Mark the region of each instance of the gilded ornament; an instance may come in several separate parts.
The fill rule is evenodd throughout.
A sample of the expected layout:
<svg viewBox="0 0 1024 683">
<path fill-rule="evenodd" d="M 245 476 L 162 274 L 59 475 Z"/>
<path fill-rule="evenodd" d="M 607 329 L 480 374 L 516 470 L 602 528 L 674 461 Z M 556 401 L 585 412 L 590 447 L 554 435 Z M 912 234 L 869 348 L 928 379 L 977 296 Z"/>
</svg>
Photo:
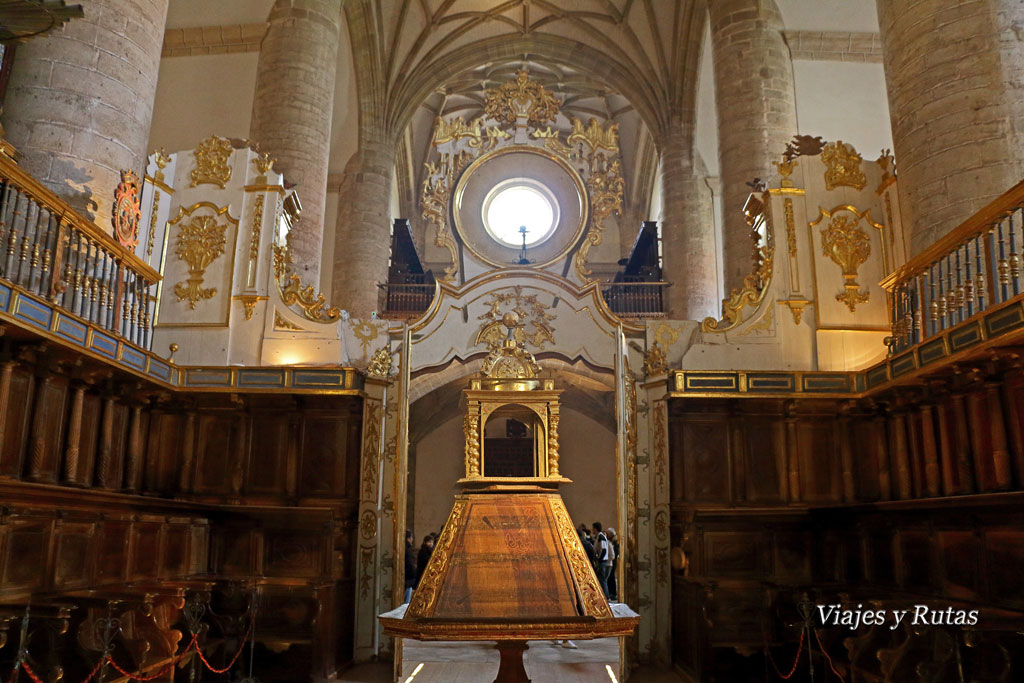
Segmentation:
<svg viewBox="0 0 1024 683">
<path fill-rule="evenodd" d="M 249 253 L 249 259 L 247 273 L 247 287 L 254 287 L 257 273 L 260 241 L 261 237 L 264 205 L 264 195 L 260 194 L 255 199 L 253 211 L 253 222 Z"/>
<path fill-rule="evenodd" d="M 804 300 L 790 299 L 792 300 L 779 300 L 777 303 L 788 306 L 791 312 L 793 319 L 795 325 L 800 325 L 804 309 L 814 301 Z"/>
<path fill-rule="evenodd" d="M 787 238 L 787 244 L 790 256 L 797 257 L 797 243 L 795 225 L 794 205 L 791 198 L 787 197 L 784 200 L 784 210 Z"/>
<path fill-rule="evenodd" d="M 887 187 L 895 181 L 896 177 L 895 161 L 891 150 L 886 148 L 882 150 L 881 154 L 876 162 L 882 171 L 882 176 L 876 192 L 880 194 Z"/>
<path fill-rule="evenodd" d="M 368 355 L 368 346 L 371 341 L 377 338 L 379 331 L 378 327 L 365 320 L 361 320 L 353 326 L 352 330 L 354 335 L 360 342 L 363 356 Z"/>
<path fill-rule="evenodd" d="M 578 534 L 572 523 L 560 498 L 551 500 L 551 508 L 562 543 L 567 550 L 566 554 L 586 615 L 597 618 L 610 618 L 612 614 L 584 550 Z"/>
<path fill-rule="evenodd" d="M 759 248 L 760 260 L 754 272 L 745 278 L 743 289 L 733 289 L 729 298 L 723 301 L 723 317 L 719 320 L 709 317 L 705 318 L 701 324 L 701 330 L 705 332 L 724 332 L 738 325 L 742 320 L 742 312 L 745 306 L 750 306 L 756 309 L 760 304 L 768 288 L 773 271 L 774 246 Z"/>
<path fill-rule="evenodd" d="M 123 247 L 132 251 L 138 243 L 138 231 L 141 218 L 141 196 L 139 178 L 133 170 L 120 170 L 121 181 L 115 190 L 112 214 L 112 222 L 115 236 Z"/>
<path fill-rule="evenodd" d="M 376 351 L 373 355 L 367 369 L 368 376 L 386 379 L 392 374 L 393 355 L 387 344 Z"/>
<path fill-rule="evenodd" d="M 772 162 L 778 171 L 781 177 L 780 182 L 780 187 L 787 188 L 791 188 L 795 185 L 790 177 L 799 162 L 794 159 L 789 159 L 783 158 L 782 162 L 778 161 Z"/>
<path fill-rule="evenodd" d="M 579 118 L 572 118 L 573 129 L 567 138 L 567 144 L 571 147 L 580 142 L 588 146 L 590 156 L 602 149 L 612 154 L 619 153 L 618 134 L 618 123 L 612 123 L 606 129 L 594 118 L 589 119 L 586 129 Z"/>
<path fill-rule="evenodd" d="M 559 415 L 556 413 L 549 416 L 548 427 L 549 431 L 548 442 L 548 456 L 549 476 L 556 477 L 560 476 L 559 467 L 559 437 L 558 430 L 560 419 Z"/>
<path fill-rule="evenodd" d="M 458 154 L 453 164 L 448 154 L 442 155 L 441 164 L 426 163 L 427 175 L 424 181 L 421 193 L 421 217 L 435 227 L 435 245 L 447 249 L 451 260 L 451 266 L 445 266 L 444 275 L 437 279 L 443 281 L 453 281 L 458 261 L 457 244 L 451 234 L 448 226 L 449 204 L 450 193 L 454 180 L 456 167 L 462 165 L 461 159 L 468 158 L 466 154 Z"/>
<path fill-rule="evenodd" d="M 215 216 L 194 216 L 189 223 L 180 225 L 175 253 L 179 260 L 185 260 L 189 267 L 189 277 L 186 281 L 175 284 L 174 291 L 178 301 L 188 299 L 190 309 L 195 309 L 198 302 L 212 298 L 217 292 L 216 288 L 201 288 L 206 268 L 224 252 L 226 241 L 225 232 L 228 225 L 218 223 Z"/>
<path fill-rule="evenodd" d="M 858 191 L 863 189 L 867 182 L 866 176 L 861 169 L 862 156 L 852 146 L 840 140 L 826 145 L 821 152 L 821 157 L 827 168 L 824 175 L 826 190 L 831 191 L 837 187 L 844 186 L 852 187 Z"/>
<path fill-rule="evenodd" d="M 441 536 L 437 541 L 429 562 L 417 587 L 406 613 L 406 618 L 428 616 L 434 605 L 443 578 L 447 571 L 451 556 L 452 546 L 456 529 L 461 528 L 461 521 L 467 506 L 465 501 L 457 500 L 454 505 L 447 521 L 442 529 Z"/>
<path fill-rule="evenodd" d="M 286 285 L 282 288 L 278 279 L 279 290 L 283 302 L 289 306 L 298 305 L 304 317 L 311 321 L 321 323 L 331 323 L 341 319 L 341 311 L 336 307 L 328 307 L 323 293 L 316 293 L 312 286 L 303 286 L 298 275 L 293 273 L 288 276 Z"/>
<path fill-rule="evenodd" d="M 737 335 L 741 337 L 749 335 L 756 332 L 767 332 L 771 330 L 773 322 L 773 310 L 772 306 L 768 306 L 760 320 L 745 329 Z"/>
<path fill-rule="evenodd" d="M 151 212 L 151 219 L 147 245 L 146 252 L 147 259 L 151 257 L 154 249 L 157 223 L 158 221 L 159 205 L 161 194 L 158 190 L 153 192 L 153 200 Z"/>
<path fill-rule="evenodd" d="M 563 158 L 569 158 L 571 152 L 571 148 L 561 142 L 559 132 L 549 126 L 544 129 L 537 129 L 532 132 L 531 137 L 538 140 L 544 140 L 544 148 Z"/>
<path fill-rule="evenodd" d="M 528 70 L 524 69 L 517 72 L 516 81 L 503 84 L 497 88 L 487 90 L 485 94 L 485 117 L 510 125 L 516 124 L 518 118 L 525 117 L 530 125 L 539 126 L 549 122 L 554 122 L 559 114 L 562 102 L 554 97 L 546 88 L 529 78 Z"/>
<path fill-rule="evenodd" d="M 365 509 L 360 517 L 360 533 L 365 540 L 370 540 L 377 535 L 377 516 L 374 510 L 370 509 Z"/>
<path fill-rule="evenodd" d="M 643 370 L 646 377 L 652 377 L 662 375 L 667 372 L 667 357 L 664 349 L 656 340 L 648 349 L 643 362 Z"/>
<path fill-rule="evenodd" d="M 621 215 L 625 181 L 621 174 L 620 162 L 616 159 L 602 168 L 604 157 L 603 153 L 595 155 L 599 170 L 593 172 L 587 180 L 592 210 L 591 227 L 585 239 L 574 257 L 574 264 L 578 275 L 585 281 L 590 281 L 591 270 L 586 265 L 589 250 L 603 242 L 604 221 L 612 215 Z"/>
<path fill-rule="evenodd" d="M 363 425 L 364 429 L 362 459 L 362 478 L 360 495 L 362 500 L 377 501 L 378 477 L 378 472 L 381 438 L 381 402 L 376 399 L 366 399 Z"/>
<path fill-rule="evenodd" d="M 257 156 L 252 161 L 261 177 L 265 177 L 273 169 L 273 165 L 276 163 L 276 159 L 270 157 L 269 153 L 265 153 L 261 154 L 257 153 Z"/>
<path fill-rule="evenodd" d="M 669 324 L 665 322 L 660 322 L 653 335 L 656 341 L 666 347 L 670 346 L 678 340 L 680 332 L 674 328 Z"/>
<path fill-rule="evenodd" d="M 231 176 L 232 170 L 228 163 L 229 156 L 234 152 L 230 140 L 213 135 L 201 142 L 194 152 L 195 167 L 191 172 L 191 182 L 190 187 L 195 187 L 201 184 L 213 184 L 224 189 Z"/>
<path fill-rule="evenodd" d="M 481 473 L 480 468 L 480 451 L 479 416 L 474 414 L 467 414 L 464 421 L 465 452 L 467 477 L 479 477 Z"/>
<path fill-rule="evenodd" d="M 279 312 L 275 310 L 275 316 L 274 325 L 275 329 L 295 331 L 304 331 L 302 328 L 282 317 Z"/>
<path fill-rule="evenodd" d="M 859 217 L 852 219 L 844 214 L 832 215 L 829 225 L 821 231 L 823 254 L 828 257 L 841 268 L 844 281 L 844 292 L 836 295 L 836 300 L 845 303 L 851 312 L 855 311 L 857 304 L 866 303 L 870 297 L 870 292 L 866 290 L 860 291 L 857 279 L 859 267 L 866 262 L 871 252 L 869 235 L 858 227 Z"/>
<path fill-rule="evenodd" d="M 661 401 L 654 404 L 653 415 L 653 438 L 654 452 L 655 490 L 654 494 L 656 501 L 667 492 L 668 464 L 666 418 L 666 404 Z"/>
<path fill-rule="evenodd" d="M 247 321 L 252 319 L 255 311 L 256 303 L 262 300 L 266 300 L 266 297 L 251 294 L 249 295 L 239 295 L 234 298 L 242 303 L 244 307 L 244 314 Z"/>
<path fill-rule="evenodd" d="M 546 343 L 555 344 L 554 334 L 555 330 L 551 323 L 556 317 L 548 312 L 551 307 L 540 302 L 537 294 L 525 295 L 521 286 L 517 285 L 509 291 L 496 291 L 491 293 L 490 300 L 486 303 L 488 310 L 477 318 L 482 321 L 474 342 L 476 344 L 486 343 L 490 346 L 500 345 L 505 336 L 503 330 L 505 313 L 512 312 L 518 317 L 514 333 L 516 342 L 529 343 L 543 350 Z M 526 332 L 525 327 L 526 323 L 532 326 L 532 332 Z"/>
</svg>

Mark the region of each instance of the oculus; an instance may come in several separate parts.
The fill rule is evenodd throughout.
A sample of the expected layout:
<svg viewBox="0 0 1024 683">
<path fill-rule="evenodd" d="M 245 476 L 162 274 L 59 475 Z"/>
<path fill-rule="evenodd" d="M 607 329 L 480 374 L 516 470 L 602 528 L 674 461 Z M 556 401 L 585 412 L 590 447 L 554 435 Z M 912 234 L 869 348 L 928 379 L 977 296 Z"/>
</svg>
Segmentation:
<svg viewBox="0 0 1024 683">
<path fill-rule="evenodd" d="M 489 235 L 502 245 L 515 248 L 525 245 L 528 249 L 544 242 L 552 235 L 559 223 L 559 205 L 554 195 L 544 184 L 528 178 L 513 178 L 497 184 L 485 197 L 482 207 L 483 224 Z M 526 229 L 524 241 L 522 228 Z"/>
</svg>

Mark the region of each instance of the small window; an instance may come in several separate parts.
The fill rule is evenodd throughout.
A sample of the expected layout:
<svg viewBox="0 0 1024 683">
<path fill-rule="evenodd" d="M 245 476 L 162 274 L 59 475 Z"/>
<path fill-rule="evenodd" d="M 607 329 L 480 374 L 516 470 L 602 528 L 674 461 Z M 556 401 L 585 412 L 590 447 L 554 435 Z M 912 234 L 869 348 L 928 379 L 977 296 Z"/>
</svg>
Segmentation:
<svg viewBox="0 0 1024 683">
<path fill-rule="evenodd" d="M 558 205 L 552 193 L 544 185 L 526 178 L 516 178 L 499 184 L 490 191 L 484 201 L 482 209 L 484 225 L 491 237 L 506 247 L 521 248 L 524 243 L 523 229 L 525 228 L 525 246 L 529 248 L 540 244 L 553 234 L 558 224 L 559 216 Z"/>
</svg>

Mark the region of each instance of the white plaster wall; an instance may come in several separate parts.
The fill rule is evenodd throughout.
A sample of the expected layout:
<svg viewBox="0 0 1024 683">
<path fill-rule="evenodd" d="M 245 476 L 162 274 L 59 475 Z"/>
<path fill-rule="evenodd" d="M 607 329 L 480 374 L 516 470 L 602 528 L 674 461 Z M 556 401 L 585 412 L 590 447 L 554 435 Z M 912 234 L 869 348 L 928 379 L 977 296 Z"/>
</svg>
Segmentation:
<svg viewBox="0 0 1024 683">
<path fill-rule="evenodd" d="M 854 146 L 867 161 L 876 159 L 883 148 L 893 148 L 884 70 L 882 64 L 795 60 L 793 64 L 795 79 L 798 127 L 801 134 L 818 135 L 829 141 L 842 140 Z"/>
<path fill-rule="evenodd" d="M 213 55 L 170 57 L 161 60 L 148 151 L 163 147 L 170 152 L 193 148 L 203 139 L 213 134 L 223 137 L 248 138 L 257 70 L 258 52 Z"/>
<path fill-rule="evenodd" d="M 339 194 L 328 189 L 324 211 L 324 222 L 321 260 L 320 289 L 328 302 L 333 302 L 332 295 L 332 279 L 331 264 L 333 260 L 333 252 L 335 240 L 339 202 Z"/>
<path fill-rule="evenodd" d="M 719 158 L 718 127 L 713 65 L 712 43 L 710 27 L 710 22 L 706 22 L 697 87 L 696 106 L 696 117 L 694 133 L 695 150 L 703 159 L 709 176 L 719 176 Z"/>
<path fill-rule="evenodd" d="M 615 434 L 603 425 L 576 411 L 563 409 L 560 427 L 560 464 L 562 473 L 574 482 L 561 488 L 561 494 L 575 526 L 582 522 L 590 526 L 595 520 L 614 527 L 616 517 L 615 476 Z M 454 495 L 460 492 L 454 483 L 464 475 L 464 454 L 463 419 L 461 415 L 443 423 L 416 444 L 415 480 L 410 482 L 415 492 L 415 507 L 411 517 L 418 544 L 427 533 L 440 531 L 451 509 Z"/>
<path fill-rule="evenodd" d="M 827 31 L 877 32 L 879 28 L 877 17 L 876 0 L 775 0 L 780 12 L 786 29 L 793 30 Z"/>
<path fill-rule="evenodd" d="M 334 174 L 343 172 L 348 161 L 358 148 L 358 129 L 359 115 L 355 72 L 348 26 L 343 13 L 339 32 L 338 61 L 336 69 L 335 96 L 332 119 L 329 171 Z"/>
<path fill-rule="evenodd" d="M 166 28 L 170 29 L 252 23 L 265 21 L 275 0 L 169 0 Z"/>
</svg>

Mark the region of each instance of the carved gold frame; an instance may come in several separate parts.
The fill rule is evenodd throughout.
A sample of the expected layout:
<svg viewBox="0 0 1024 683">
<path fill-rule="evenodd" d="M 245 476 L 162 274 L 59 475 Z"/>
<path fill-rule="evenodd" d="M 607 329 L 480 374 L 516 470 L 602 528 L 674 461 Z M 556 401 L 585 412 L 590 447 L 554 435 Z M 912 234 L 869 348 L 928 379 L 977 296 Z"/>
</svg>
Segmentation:
<svg viewBox="0 0 1024 683">
<path fill-rule="evenodd" d="M 572 236 L 556 255 L 543 262 L 533 263 L 526 267 L 533 269 L 543 268 L 561 261 L 578 248 L 589 227 L 590 199 L 585 183 L 579 173 L 561 157 L 545 149 L 526 145 L 512 145 L 490 151 L 480 156 L 470 163 L 457 180 L 453 191 L 449 210 L 452 217 L 452 224 L 466 249 L 485 264 L 498 268 L 509 268 L 509 263 L 495 260 L 479 252 L 466 238 L 466 232 L 463 228 L 459 210 L 467 182 L 477 170 L 489 161 L 504 155 L 514 153 L 536 154 L 552 161 L 568 174 L 576 188 L 581 207 L 579 223 L 575 228 Z M 553 232 L 548 239 L 555 236 Z"/>
</svg>

